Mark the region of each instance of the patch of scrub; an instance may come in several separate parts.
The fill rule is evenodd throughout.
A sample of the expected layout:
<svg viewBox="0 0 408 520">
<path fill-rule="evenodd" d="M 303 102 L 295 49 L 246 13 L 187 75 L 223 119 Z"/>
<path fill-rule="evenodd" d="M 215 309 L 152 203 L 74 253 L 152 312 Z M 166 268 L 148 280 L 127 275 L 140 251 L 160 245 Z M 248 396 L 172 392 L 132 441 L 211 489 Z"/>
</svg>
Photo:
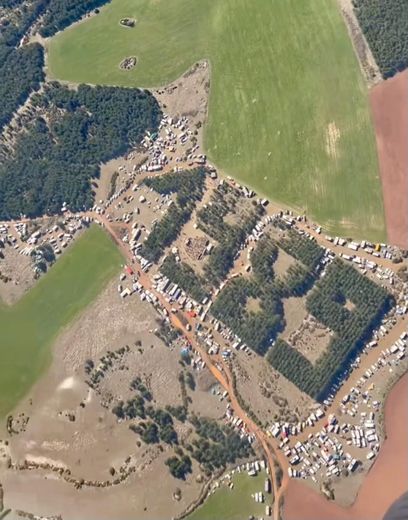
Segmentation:
<svg viewBox="0 0 408 520">
<path fill-rule="evenodd" d="M 137 58 L 134 56 L 130 56 L 132 57 L 127 57 L 121 61 L 119 66 L 121 70 L 125 70 L 128 71 L 132 69 L 136 66 L 137 62 Z"/>
</svg>

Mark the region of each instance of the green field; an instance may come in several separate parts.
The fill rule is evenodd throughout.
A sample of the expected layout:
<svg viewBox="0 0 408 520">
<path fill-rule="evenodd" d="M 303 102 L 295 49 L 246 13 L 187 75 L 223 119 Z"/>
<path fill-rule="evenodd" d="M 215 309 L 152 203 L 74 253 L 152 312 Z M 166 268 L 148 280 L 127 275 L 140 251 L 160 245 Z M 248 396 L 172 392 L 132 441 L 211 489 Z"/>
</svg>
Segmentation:
<svg viewBox="0 0 408 520">
<path fill-rule="evenodd" d="M 210 61 L 212 74 L 209 115 L 205 136 L 205 146 L 211 160 L 225 172 L 250 185 L 271 199 L 297 209 L 303 209 L 333 232 L 379 240 L 385 238 L 384 218 L 376 151 L 366 87 L 336 0 L 219 0 L 112 0 L 99 14 L 56 35 L 49 43 L 48 65 L 50 77 L 76 82 L 151 87 L 163 85 L 178 77 L 196 61 L 205 58 Z M 123 57 L 137 55 L 138 65 L 131 71 L 121 71 L 118 66 Z M 121 27 L 118 20 L 126 16 L 137 18 L 137 25 L 132 29 Z"/>
<path fill-rule="evenodd" d="M 245 473 L 237 474 L 233 477 L 234 487 L 232 490 L 223 485 L 212 495 L 204 502 L 204 504 L 187 517 L 187 520 L 246 520 L 252 515 L 258 518 L 265 518 L 265 508 L 266 502 L 263 504 L 255 502 L 251 495 L 257 492 L 264 492 L 265 473 L 261 473 L 254 477 L 249 476 Z M 271 495 L 268 495 L 269 499 L 269 503 L 271 506 Z"/>
<path fill-rule="evenodd" d="M 0 306 L 0 365 L 1 369 L 0 386 L 0 418 L 12 409 L 25 394 L 51 360 L 51 344 L 62 328 L 70 322 L 75 315 L 95 298 L 105 284 L 119 268 L 122 258 L 117 248 L 106 233 L 94 225 L 63 255 L 37 285 L 12 307 Z"/>
</svg>

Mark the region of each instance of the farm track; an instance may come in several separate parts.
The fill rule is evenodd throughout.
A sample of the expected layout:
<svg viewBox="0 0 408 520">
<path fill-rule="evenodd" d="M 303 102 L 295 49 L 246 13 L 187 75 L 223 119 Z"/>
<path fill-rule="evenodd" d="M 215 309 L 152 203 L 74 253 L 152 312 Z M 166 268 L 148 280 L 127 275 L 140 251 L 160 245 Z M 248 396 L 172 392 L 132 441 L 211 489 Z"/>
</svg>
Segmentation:
<svg viewBox="0 0 408 520">
<path fill-rule="evenodd" d="M 171 306 L 164 298 L 162 294 L 153 289 L 149 275 L 141 270 L 141 266 L 138 266 L 139 281 L 144 288 L 152 292 L 158 299 L 161 306 L 167 310 L 172 325 L 180 330 L 194 349 L 198 352 L 212 374 L 223 388 L 227 391 L 231 406 L 235 413 L 244 423 L 248 432 L 254 436 L 265 453 L 271 479 L 274 499 L 273 508 L 273 520 L 280 520 L 280 504 L 290 481 L 288 474 L 289 463 L 287 459 L 279 448 L 277 441 L 263 430 L 248 416 L 239 403 L 232 383 L 233 379 L 230 369 L 220 356 L 210 356 L 200 345 L 195 338 L 193 332 L 187 330 L 188 323 L 193 331 L 196 321 L 185 313 L 183 313 L 184 324 L 177 315 L 171 312 Z M 363 358 L 362 362 L 345 383 L 343 387 L 345 391 L 352 386 L 375 360 L 378 355 L 378 350 L 389 347 L 396 340 L 407 325 L 407 319 L 403 317 L 386 337 L 381 340 L 378 347 Z M 138 265 L 131 251 L 118 235 L 119 228 L 129 229 L 129 225 L 122 223 L 110 222 L 106 216 L 93 211 L 77 212 L 77 216 L 87 217 L 93 221 L 97 221 L 107 231 L 128 263 L 134 266 Z M 337 255 L 345 251 L 343 247 L 337 246 L 327 240 L 323 235 L 319 234 L 307 223 L 297 222 L 296 227 L 311 234 L 321 246 L 329 249 Z M 306 438 L 308 434 L 320 430 L 324 425 L 324 417 L 312 427 L 308 428 L 299 436 L 300 440 Z M 396 265 L 386 258 L 375 258 L 376 263 L 384 268 L 396 269 Z M 340 403 L 340 398 L 338 394 L 326 411 L 326 416 L 331 413 L 335 413 Z M 282 473 L 281 481 L 279 486 L 276 471 L 276 463 L 280 466 Z M 371 256 L 363 251 L 359 251 L 359 256 L 367 259 L 374 260 Z M 129 194 L 130 187 L 121 195 L 121 200 Z M 28 222 L 32 219 L 24 219 L 17 222 Z M 168 173 L 166 169 L 158 175 L 164 175 Z M 9 225 L 14 221 L 8 221 Z"/>
<path fill-rule="evenodd" d="M 232 384 L 232 376 L 229 368 L 220 356 L 209 356 L 205 350 L 199 345 L 192 332 L 188 331 L 186 327 L 177 316 L 171 312 L 171 305 L 164 299 L 162 295 L 153 289 L 150 278 L 147 274 L 140 270 L 139 281 L 143 287 L 156 295 L 160 303 L 167 311 L 173 326 L 181 330 L 191 345 L 200 355 L 215 378 L 227 392 L 234 413 L 243 421 L 249 433 L 253 434 L 264 451 L 267 460 L 272 483 L 274 500 L 273 507 L 273 520 L 280 520 L 280 504 L 290 481 L 288 474 L 289 463 L 287 459 L 278 447 L 278 442 L 259 427 L 246 413 L 240 405 Z M 390 346 L 407 327 L 407 318 L 403 317 L 386 337 L 380 341 L 378 347 L 369 353 L 343 386 L 345 391 L 355 385 L 355 383 L 367 369 L 377 359 L 379 350 Z M 98 219 L 108 232 L 120 249 L 125 258 L 132 264 L 136 263 L 131 252 L 115 233 L 115 226 L 102 215 L 96 215 L 89 211 L 86 216 Z M 306 230 L 316 238 L 320 245 L 330 249 L 338 255 L 341 249 L 325 239 L 322 235 L 318 234 L 305 224 L 300 224 L 298 228 Z M 312 427 L 305 430 L 299 438 L 306 438 L 309 433 L 318 431 L 324 426 L 325 418 L 323 418 Z M 331 413 L 335 413 L 340 403 L 339 392 L 336 397 L 326 411 L 326 416 Z M 381 267 L 395 269 L 395 264 L 386 259 L 376 257 L 376 261 Z M 279 486 L 277 481 L 275 460 L 282 470 L 282 478 Z M 194 329 L 195 321 L 183 312 L 183 319 Z M 359 254 L 368 259 L 372 258 L 365 252 Z"/>
</svg>

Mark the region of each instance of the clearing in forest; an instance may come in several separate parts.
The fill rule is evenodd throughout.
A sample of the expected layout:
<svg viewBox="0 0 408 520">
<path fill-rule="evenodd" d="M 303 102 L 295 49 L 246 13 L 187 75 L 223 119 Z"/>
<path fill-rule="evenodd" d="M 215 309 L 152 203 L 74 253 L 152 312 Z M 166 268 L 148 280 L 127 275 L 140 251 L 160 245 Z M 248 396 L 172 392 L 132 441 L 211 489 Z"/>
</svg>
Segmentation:
<svg viewBox="0 0 408 520">
<path fill-rule="evenodd" d="M 217 2 L 210 0 L 112 0 L 99 14 L 56 35 L 48 44 L 48 72 L 51 77 L 72 82 L 148 87 L 157 87 L 173 81 L 200 59 L 208 59 L 211 66 L 211 86 L 205 144 L 210 159 L 223 170 L 273 200 L 307 212 L 332 232 L 378 240 L 385 239 L 384 217 L 375 142 L 365 84 L 336 0 L 292 0 L 258 1 L 255 8 L 251 0 L 225 0 Z M 130 70 L 121 70 L 119 65 L 127 56 L 137 56 L 137 65 Z M 118 22 L 124 17 L 137 18 L 137 25 L 131 30 L 123 30 Z M 328 153 L 327 131 L 335 121 L 335 132 L 329 132 L 329 148 L 332 153 Z"/>
<path fill-rule="evenodd" d="M 75 243 L 37 284 L 37 285 L 12 307 L 0 306 L 0 328 L 2 337 L 0 351 L 1 376 L 0 381 L 0 417 L 4 416 L 24 395 L 50 361 L 50 345 L 62 328 L 68 324 L 82 309 L 88 305 L 119 268 L 122 258 L 117 247 L 106 233 L 95 225 L 85 233 Z"/>
</svg>

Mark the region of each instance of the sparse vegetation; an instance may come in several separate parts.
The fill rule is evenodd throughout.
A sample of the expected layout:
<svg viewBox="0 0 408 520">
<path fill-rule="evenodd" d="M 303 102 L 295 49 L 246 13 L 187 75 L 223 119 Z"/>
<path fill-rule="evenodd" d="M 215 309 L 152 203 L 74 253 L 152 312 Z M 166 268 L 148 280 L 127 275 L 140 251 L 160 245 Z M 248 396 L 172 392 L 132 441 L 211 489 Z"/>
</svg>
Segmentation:
<svg viewBox="0 0 408 520">
<path fill-rule="evenodd" d="M 237 460 L 246 458 L 254 454 L 251 446 L 245 438 L 241 439 L 238 433 L 227 426 L 219 426 L 216 421 L 193 416 L 189 419 L 195 428 L 198 439 L 194 440 L 190 446 L 191 456 L 199 462 L 208 474 L 219 468 L 225 468 L 227 464 L 233 464 Z"/>
<path fill-rule="evenodd" d="M 164 462 L 169 468 L 170 473 L 176 478 L 183 480 L 185 480 L 187 474 L 192 472 L 192 468 L 191 459 L 186 455 L 180 457 L 174 456 L 169 458 Z"/>
</svg>

